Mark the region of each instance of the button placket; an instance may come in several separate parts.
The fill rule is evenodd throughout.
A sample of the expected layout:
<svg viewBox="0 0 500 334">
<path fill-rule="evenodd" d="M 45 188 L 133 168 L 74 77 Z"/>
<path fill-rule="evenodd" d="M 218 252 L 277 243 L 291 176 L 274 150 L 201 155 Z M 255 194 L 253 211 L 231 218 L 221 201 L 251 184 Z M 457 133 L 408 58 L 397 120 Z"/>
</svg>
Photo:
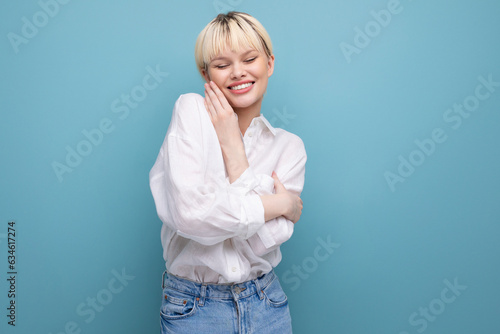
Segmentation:
<svg viewBox="0 0 500 334">
<path fill-rule="evenodd" d="M 255 139 L 258 135 L 261 128 L 261 123 L 255 118 L 254 118 L 251 123 L 246 132 L 245 133 L 245 140 L 247 145 L 244 145 L 249 148 L 253 147 Z"/>
</svg>

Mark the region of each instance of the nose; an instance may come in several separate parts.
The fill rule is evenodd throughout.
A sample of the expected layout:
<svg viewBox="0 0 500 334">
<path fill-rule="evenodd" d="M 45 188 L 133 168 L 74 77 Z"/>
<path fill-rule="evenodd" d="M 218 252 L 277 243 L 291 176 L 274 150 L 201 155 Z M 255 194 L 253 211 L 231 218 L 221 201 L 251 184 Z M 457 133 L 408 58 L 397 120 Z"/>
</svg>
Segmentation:
<svg viewBox="0 0 500 334">
<path fill-rule="evenodd" d="M 231 74 L 233 79 L 234 79 L 246 76 L 246 72 L 243 64 L 237 62 L 233 65 Z"/>
</svg>

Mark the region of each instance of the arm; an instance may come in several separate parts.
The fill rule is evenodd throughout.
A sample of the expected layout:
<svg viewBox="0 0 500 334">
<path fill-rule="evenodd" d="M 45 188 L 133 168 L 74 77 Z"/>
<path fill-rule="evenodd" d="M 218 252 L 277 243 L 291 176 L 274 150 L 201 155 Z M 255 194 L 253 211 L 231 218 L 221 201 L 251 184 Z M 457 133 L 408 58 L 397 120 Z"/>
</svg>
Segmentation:
<svg viewBox="0 0 500 334">
<path fill-rule="evenodd" d="M 241 194 L 255 194 L 259 195 L 265 206 L 266 198 L 273 199 L 279 196 L 274 194 L 275 188 L 277 193 L 282 189 L 300 198 L 303 189 L 305 177 L 305 166 L 307 157 L 304 145 L 300 138 L 296 137 L 290 141 L 291 150 L 283 153 L 291 163 L 276 166 L 276 173 L 280 176 L 274 175 L 273 177 L 263 174 L 254 174 L 250 167 L 233 185 L 239 185 L 231 190 Z M 266 219 L 266 223 L 253 235 L 247 240 L 256 255 L 261 256 L 274 250 L 289 239 L 293 233 L 295 220 L 289 219 L 283 215 L 279 215 L 274 218 Z"/>
<path fill-rule="evenodd" d="M 227 100 L 215 83 L 211 82 L 205 84 L 205 107 L 216 132 L 229 178 L 231 184 L 243 174 L 248 169 L 249 165 L 244 148 L 244 145 L 242 140 L 237 117 L 235 113 Z"/>
<path fill-rule="evenodd" d="M 230 182 L 242 194 L 259 194 L 264 207 L 266 223 L 248 241 L 256 254 L 260 255 L 270 252 L 289 239 L 293 232 L 293 225 L 300 217 L 302 209 L 302 201 L 300 197 L 304 183 L 305 165 L 307 158 L 303 142 L 296 136 L 296 141 L 292 143 L 294 155 L 290 157 L 291 163 L 286 166 L 279 166 L 278 172 L 282 177 L 283 185 L 275 174 L 272 178 L 267 175 L 255 175 L 248 164 L 238 127 L 237 119 L 231 107 L 222 93 L 214 83 L 205 85 L 205 105 L 218 136 Z M 272 194 L 275 187 L 277 194 Z M 239 177 L 236 182 L 233 181 Z"/>
<path fill-rule="evenodd" d="M 294 222 L 282 216 L 268 221 L 251 237 L 247 240 L 252 248 L 255 254 L 261 256 L 272 251 L 288 240 L 292 236 L 294 228 Z M 305 165 L 307 160 L 307 156 L 302 142 L 295 145 L 298 157 L 294 158 L 290 164 L 286 166 L 281 166 L 277 170 L 284 187 L 290 192 L 297 196 L 301 195 L 303 189 L 305 177 Z M 251 193 L 260 195 L 272 192 L 272 187 L 266 186 L 256 187 Z"/>
<path fill-rule="evenodd" d="M 175 105 L 167 135 L 156 161 L 150 173 L 150 184 L 158 215 L 163 222 L 180 235 L 206 245 L 211 245 L 236 236 L 246 239 L 253 235 L 264 223 L 264 207 L 258 194 L 241 194 L 235 191 L 233 184 L 228 186 L 223 174 L 206 174 L 206 159 L 202 141 L 202 133 L 205 129 L 201 128 L 199 105 L 197 101 L 182 95 Z M 240 180 L 236 179 L 235 184 Z"/>
<path fill-rule="evenodd" d="M 253 190 L 248 185 L 253 183 L 255 187 L 255 176 L 252 171 L 246 172 L 250 168 L 245 151 L 239 128 L 237 117 L 227 100 L 215 83 L 211 82 L 205 84 L 205 106 L 218 137 L 224 161 L 229 178 L 229 182 L 232 184 L 243 175 L 247 182 L 243 181 L 239 183 L 243 185 L 247 184 L 246 191 Z M 302 206 L 302 201 L 300 197 L 287 191 L 283 186 L 276 176 L 273 176 L 276 186 L 276 194 L 267 194 L 260 197 L 264 208 L 265 216 L 265 221 L 273 219 L 282 215 L 291 220 L 295 223 L 300 217 Z"/>
</svg>

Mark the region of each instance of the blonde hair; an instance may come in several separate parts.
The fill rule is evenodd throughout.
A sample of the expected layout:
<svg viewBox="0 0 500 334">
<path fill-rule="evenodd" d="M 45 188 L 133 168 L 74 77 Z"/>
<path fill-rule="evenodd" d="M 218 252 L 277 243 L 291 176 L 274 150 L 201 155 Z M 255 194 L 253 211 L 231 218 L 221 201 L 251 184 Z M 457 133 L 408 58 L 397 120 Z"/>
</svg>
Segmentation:
<svg viewBox="0 0 500 334">
<path fill-rule="evenodd" d="M 195 59 L 197 67 L 203 77 L 203 70 L 208 71 L 208 64 L 228 47 L 232 50 L 238 52 L 244 47 L 249 47 L 264 53 L 269 57 L 272 55 L 272 45 L 271 40 L 267 32 L 260 22 L 250 15 L 245 13 L 232 11 L 225 14 L 220 14 L 209 23 L 201 32 L 196 40 L 195 51 Z"/>
</svg>

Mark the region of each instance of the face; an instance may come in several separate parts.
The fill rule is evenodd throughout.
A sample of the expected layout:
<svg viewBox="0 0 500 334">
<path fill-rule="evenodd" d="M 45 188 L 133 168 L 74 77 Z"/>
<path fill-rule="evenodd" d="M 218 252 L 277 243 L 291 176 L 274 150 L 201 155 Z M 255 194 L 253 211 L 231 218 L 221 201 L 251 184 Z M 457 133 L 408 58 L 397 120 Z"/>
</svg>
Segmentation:
<svg viewBox="0 0 500 334">
<path fill-rule="evenodd" d="M 267 87 L 268 79 L 273 74 L 274 64 L 274 56 L 269 57 L 265 54 L 254 49 L 245 49 L 235 52 L 226 47 L 226 50 L 213 59 L 208 66 L 208 71 L 203 71 L 204 76 L 207 81 L 213 80 L 223 93 L 231 106 L 235 109 L 242 109 L 254 106 L 260 104 Z"/>
</svg>

